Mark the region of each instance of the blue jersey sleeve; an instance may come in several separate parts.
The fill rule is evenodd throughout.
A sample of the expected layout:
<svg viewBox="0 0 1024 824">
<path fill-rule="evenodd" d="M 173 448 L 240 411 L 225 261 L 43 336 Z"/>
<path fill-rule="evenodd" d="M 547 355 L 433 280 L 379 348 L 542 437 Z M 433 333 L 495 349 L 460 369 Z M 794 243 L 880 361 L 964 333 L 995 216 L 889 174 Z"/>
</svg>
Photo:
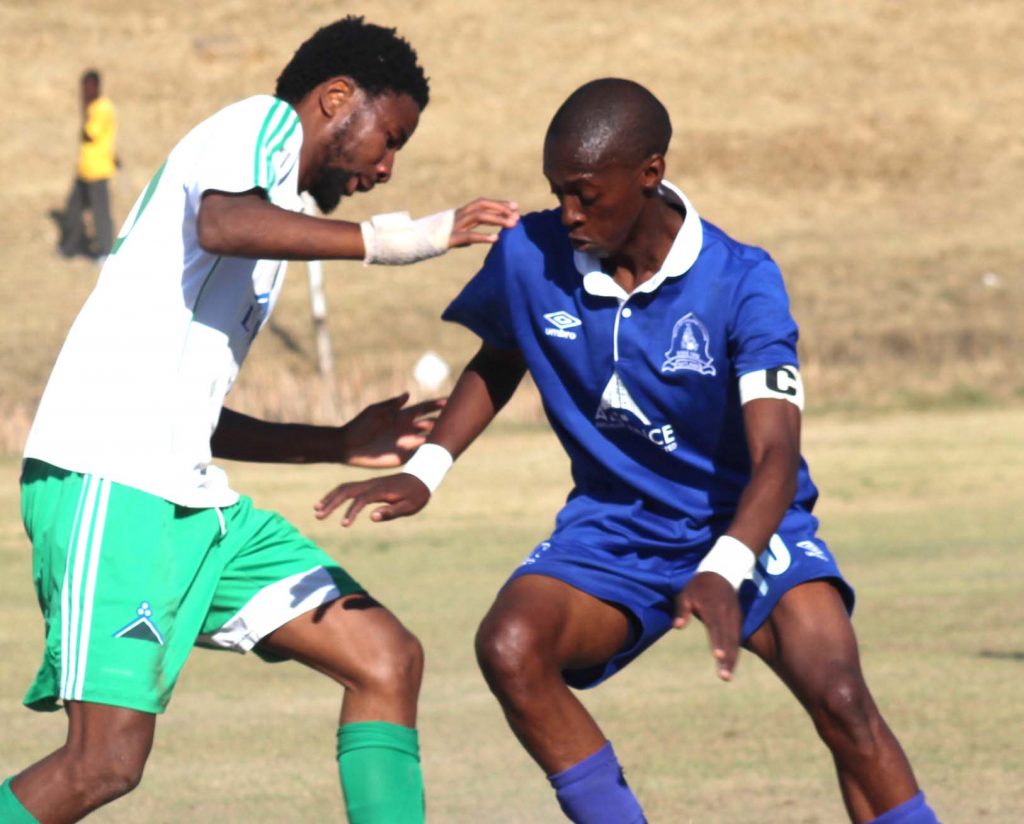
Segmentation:
<svg viewBox="0 0 1024 824">
<path fill-rule="evenodd" d="M 797 351 L 798 328 L 790 313 L 789 302 L 781 274 L 776 264 L 770 258 L 766 257 L 744 273 L 738 284 L 734 297 L 729 336 L 732 359 L 738 376 L 759 370 L 785 365 L 798 366 Z"/>
<path fill-rule="evenodd" d="M 467 284 L 442 314 L 442 320 L 459 323 L 478 335 L 484 343 L 499 349 L 515 349 L 519 347 L 515 334 L 511 311 L 508 286 L 510 278 L 512 235 L 518 228 L 503 232 L 487 256 L 482 268 Z"/>
</svg>

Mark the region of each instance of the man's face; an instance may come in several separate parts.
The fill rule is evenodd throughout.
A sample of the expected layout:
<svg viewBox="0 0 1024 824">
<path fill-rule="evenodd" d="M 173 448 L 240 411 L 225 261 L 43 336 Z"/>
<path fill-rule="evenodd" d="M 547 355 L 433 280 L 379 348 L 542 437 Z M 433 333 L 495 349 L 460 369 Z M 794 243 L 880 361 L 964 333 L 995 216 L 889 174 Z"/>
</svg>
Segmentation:
<svg viewBox="0 0 1024 824">
<path fill-rule="evenodd" d="M 99 96 L 99 85 L 95 78 L 91 77 L 85 77 L 81 83 L 82 99 L 84 104 L 88 105 Z"/>
<path fill-rule="evenodd" d="M 329 129 L 322 163 L 315 180 L 307 187 L 321 211 L 326 214 L 334 210 L 342 197 L 350 196 L 357 191 L 365 192 L 391 178 L 397 152 L 403 147 L 418 125 L 420 109 L 410 96 L 403 94 L 385 94 L 371 98 L 358 89 L 354 106 Z"/>
<path fill-rule="evenodd" d="M 646 202 L 643 185 L 645 164 L 633 166 L 620 162 L 589 164 L 581 160 L 571 147 L 561 146 L 557 140 L 544 146 L 544 174 L 562 209 L 562 224 L 568 229 L 570 241 L 575 249 L 601 257 L 608 257 L 620 251 L 632 232 Z"/>
</svg>

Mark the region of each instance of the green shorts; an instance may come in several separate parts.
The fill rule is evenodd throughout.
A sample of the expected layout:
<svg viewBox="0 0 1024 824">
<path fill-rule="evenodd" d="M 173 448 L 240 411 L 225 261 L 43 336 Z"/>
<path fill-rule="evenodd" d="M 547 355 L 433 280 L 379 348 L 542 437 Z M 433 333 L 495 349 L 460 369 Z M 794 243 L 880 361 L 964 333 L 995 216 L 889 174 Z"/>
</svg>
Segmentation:
<svg viewBox="0 0 1024 824">
<path fill-rule="evenodd" d="M 34 584 L 45 621 L 46 646 L 42 666 L 24 701 L 27 706 L 41 710 L 57 709 L 60 699 L 108 704 L 154 713 L 163 712 L 190 651 L 196 644 L 244 652 L 289 620 L 347 594 L 364 590 L 334 561 L 277 514 L 256 509 L 248 497 L 222 509 L 191 509 L 100 477 L 70 472 L 30 458 L 24 463 L 21 488 L 23 522 L 33 545 Z"/>
</svg>

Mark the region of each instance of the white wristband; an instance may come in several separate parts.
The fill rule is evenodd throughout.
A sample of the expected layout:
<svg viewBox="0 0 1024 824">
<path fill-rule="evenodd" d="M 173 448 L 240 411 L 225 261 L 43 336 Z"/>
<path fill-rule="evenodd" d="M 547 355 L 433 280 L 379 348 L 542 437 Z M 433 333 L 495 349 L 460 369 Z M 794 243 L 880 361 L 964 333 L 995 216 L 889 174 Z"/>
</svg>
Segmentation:
<svg viewBox="0 0 1024 824">
<path fill-rule="evenodd" d="M 708 572 L 715 572 L 726 579 L 737 591 L 744 580 L 751 577 L 756 559 L 755 554 L 744 543 L 733 537 L 726 535 L 721 535 L 697 567 L 697 573 Z"/>
<path fill-rule="evenodd" d="M 455 209 L 445 211 L 413 221 L 407 212 L 399 212 L 376 215 L 360 224 L 365 250 L 364 264 L 402 265 L 412 263 L 440 255 L 447 251 L 454 223 Z"/>
<path fill-rule="evenodd" d="M 453 464 L 453 457 L 445 448 L 437 444 L 425 443 L 419 447 L 402 469 L 403 473 L 410 474 L 422 481 L 432 494 L 439 485 Z"/>
</svg>

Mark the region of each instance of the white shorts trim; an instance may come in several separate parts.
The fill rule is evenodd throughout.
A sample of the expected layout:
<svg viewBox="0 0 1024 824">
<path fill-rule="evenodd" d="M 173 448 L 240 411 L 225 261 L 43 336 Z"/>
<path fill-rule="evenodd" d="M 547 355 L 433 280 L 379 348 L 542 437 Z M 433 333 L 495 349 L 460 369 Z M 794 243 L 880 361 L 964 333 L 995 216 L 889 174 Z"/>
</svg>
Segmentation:
<svg viewBox="0 0 1024 824">
<path fill-rule="evenodd" d="M 199 644 L 248 653 L 261 639 L 298 616 L 341 597 L 341 593 L 327 569 L 320 565 L 307 571 L 290 576 L 267 586 L 260 590 L 229 620 L 219 629 L 211 633 L 201 635 L 196 639 Z"/>
</svg>

